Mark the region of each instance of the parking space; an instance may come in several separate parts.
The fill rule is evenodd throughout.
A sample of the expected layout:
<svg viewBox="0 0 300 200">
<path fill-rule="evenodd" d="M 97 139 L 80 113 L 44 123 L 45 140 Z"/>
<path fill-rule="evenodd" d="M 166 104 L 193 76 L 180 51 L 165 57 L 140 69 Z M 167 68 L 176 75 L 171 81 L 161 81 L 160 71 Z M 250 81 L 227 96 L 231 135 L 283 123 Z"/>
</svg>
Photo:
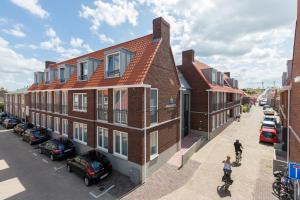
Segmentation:
<svg viewBox="0 0 300 200">
<path fill-rule="evenodd" d="M 24 200 L 70 199 L 74 200 L 91 199 L 118 199 L 132 189 L 134 186 L 130 181 L 128 177 L 122 175 L 115 171 L 108 177 L 97 184 L 89 187 L 85 187 L 83 180 L 75 174 L 70 174 L 66 169 L 66 161 L 52 161 L 47 157 L 40 154 L 37 148 L 22 141 L 22 138 L 11 132 L 13 130 L 6 130 L 0 127 L 0 199 L 9 199 L 13 200 L 17 199 Z"/>
</svg>

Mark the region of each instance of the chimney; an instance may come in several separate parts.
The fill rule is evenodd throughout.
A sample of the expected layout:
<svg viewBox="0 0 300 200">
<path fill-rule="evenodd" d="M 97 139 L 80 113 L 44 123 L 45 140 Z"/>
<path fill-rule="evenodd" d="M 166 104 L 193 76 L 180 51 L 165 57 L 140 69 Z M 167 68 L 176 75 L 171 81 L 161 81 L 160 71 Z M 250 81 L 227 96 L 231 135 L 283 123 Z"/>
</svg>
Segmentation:
<svg viewBox="0 0 300 200">
<path fill-rule="evenodd" d="M 56 64 L 56 62 L 50 61 L 45 61 L 45 68 L 49 68 L 51 66 L 49 65 Z"/>
<path fill-rule="evenodd" d="M 153 20 L 153 40 L 160 39 L 162 39 L 166 44 L 170 45 L 170 24 L 161 17 L 160 17 Z"/>
<path fill-rule="evenodd" d="M 226 74 L 230 79 L 230 72 L 224 72 L 224 74 Z"/>
<path fill-rule="evenodd" d="M 187 50 L 182 52 L 182 64 L 183 66 L 188 65 L 190 65 L 193 61 L 194 63 L 194 50 L 190 49 L 192 50 Z"/>
</svg>

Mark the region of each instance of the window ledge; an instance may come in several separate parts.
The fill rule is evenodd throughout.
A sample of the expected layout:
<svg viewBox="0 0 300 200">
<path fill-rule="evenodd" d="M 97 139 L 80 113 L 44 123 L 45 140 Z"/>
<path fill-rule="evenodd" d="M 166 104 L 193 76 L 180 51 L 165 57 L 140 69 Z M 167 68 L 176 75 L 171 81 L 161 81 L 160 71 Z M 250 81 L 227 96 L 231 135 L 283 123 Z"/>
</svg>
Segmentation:
<svg viewBox="0 0 300 200">
<path fill-rule="evenodd" d="M 98 149 L 104 152 L 108 153 L 108 149 L 103 148 L 98 146 L 97 149 Z"/>
<path fill-rule="evenodd" d="M 124 160 L 128 160 L 128 157 L 117 153 L 115 152 L 114 151 L 113 155 Z"/>
<path fill-rule="evenodd" d="M 159 157 L 159 154 L 155 154 L 150 156 L 150 161 L 151 161 Z"/>
<path fill-rule="evenodd" d="M 87 143 L 79 140 L 77 139 L 73 139 L 73 141 L 74 141 L 81 144 L 86 145 L 87 145 Z"/>
<path fill-rule="evenodd" d="M 73 111 L 78 112 L 87 112 L 87 110 L 81 110 L 73 109 Z"/>
</svg>

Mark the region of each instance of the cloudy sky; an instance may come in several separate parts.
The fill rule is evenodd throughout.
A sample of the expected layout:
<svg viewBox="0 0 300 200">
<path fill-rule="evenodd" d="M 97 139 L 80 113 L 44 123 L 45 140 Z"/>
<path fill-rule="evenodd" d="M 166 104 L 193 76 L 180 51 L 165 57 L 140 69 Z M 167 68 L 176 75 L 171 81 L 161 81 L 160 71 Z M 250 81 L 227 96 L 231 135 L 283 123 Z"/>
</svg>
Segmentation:
<svg viewBox="0 0 300 200">
<path fill-rule="evenodd" d="M 53 0 L 49 1 L 41 0 L 1 0 L 0 8 L 0 86 L 12 90 L 31 84 L 33 80 L 33 72 L 44 69 L 44 60 L 59 61 L 151 33 L 152 29 L 152 19 L 158 16 L 163 16 L 171 25 L 171 37 L 173 51 L 177 65 L 181 63 L 181 50 L 194 49 L 198 59 L 222 71 L 231 71 L 232 76 L 240 80 L 240 87 L 260 87 L 262 80 L 266 86 L 273 85 L 274 81 L 279 87 L 281 74 L 286 69 L 286 60 L 292 57 L 295 24 L 296 18 L 296 0 L 171 0 L 114 0 L 110 1 L 102 0 L 69 1 Z"/>
</svg>

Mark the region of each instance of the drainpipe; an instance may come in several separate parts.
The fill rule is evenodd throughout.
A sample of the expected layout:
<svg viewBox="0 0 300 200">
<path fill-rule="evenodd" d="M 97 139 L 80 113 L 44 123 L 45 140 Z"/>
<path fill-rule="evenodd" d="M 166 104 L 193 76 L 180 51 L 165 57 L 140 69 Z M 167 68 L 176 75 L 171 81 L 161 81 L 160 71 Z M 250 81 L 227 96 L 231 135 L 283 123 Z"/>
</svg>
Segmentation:
<svg viewBox="0 0 300 200">
<path fill-rule="evenodd" d="M 290 160 L 289 156 L 290 158 L 290 89 L 288 89 L 288 109 L 287 124 L 287 129 L 288 127 L 287 132 L 287 162 L 288 164 Z"/>
<path fill-rule="evenodd" d="M 181 148 L 182 134 L 182 104 L 183 100 L 182 89 L 181 87 L 179 93 L 180 91 L 180 98 L 179 105 L 180 103 L 179 109 L 180 109 L 179 113 L 180 121 L 180 136 L 179 140 L 180 138 L 179 143 L 179 151 Z"/>
<path fill-rule="evenodd" d="M 210 139 L 210 95 L 209 94 L 210 94 L 208 90 L 208 139 L 209 141 Z"/>
<path fill-rule="evenodd" d="M 147 151 L 146 143 L 147 145 L 146 141 L 147 125 L 146 117 L 147 115 L 146 111 L 147 109 L 147 105 L 146 101 L 147 103 L 146 99 L 147 101 L 146 94 L 146 86 L 144 89 L 144 161 L 145 159 L 144 168 L 144 183 L 146 182 L 146 178 L 147 166 L 146 167 L 147 162 L 146 155 L 147 157 L 147 152 L 146 149 Z"/>
</svg>

